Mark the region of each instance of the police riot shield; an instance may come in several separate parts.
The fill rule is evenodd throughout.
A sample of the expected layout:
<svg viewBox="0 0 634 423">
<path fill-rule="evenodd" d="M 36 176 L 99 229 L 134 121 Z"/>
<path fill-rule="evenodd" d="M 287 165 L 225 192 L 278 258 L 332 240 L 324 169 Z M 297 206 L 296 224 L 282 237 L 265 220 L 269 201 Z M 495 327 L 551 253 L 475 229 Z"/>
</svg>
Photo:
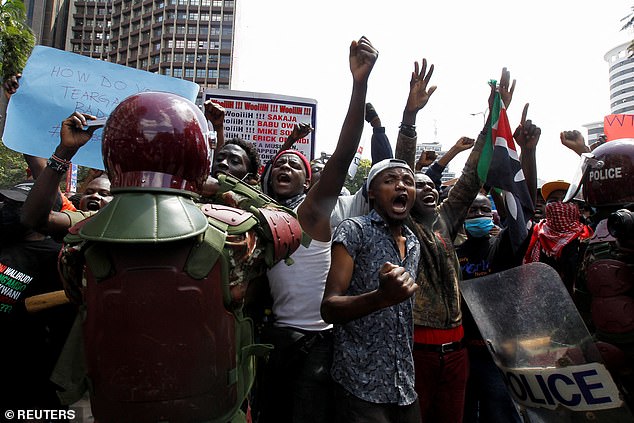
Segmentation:
<svg viewBox="0 0 634 423">
<path fill-rule="evenodd" d="M 495 274 L 461 282 L 462 294 L 499 369 L 502 373 L 507 387 L 525 422 L 590 422 L 601 423 L 634 422 L 634 417 L 624 402 L 617 386 L 603 363 L 595 344 L 557 272 L 551 266 L 536 262 Z"/>
</svg>

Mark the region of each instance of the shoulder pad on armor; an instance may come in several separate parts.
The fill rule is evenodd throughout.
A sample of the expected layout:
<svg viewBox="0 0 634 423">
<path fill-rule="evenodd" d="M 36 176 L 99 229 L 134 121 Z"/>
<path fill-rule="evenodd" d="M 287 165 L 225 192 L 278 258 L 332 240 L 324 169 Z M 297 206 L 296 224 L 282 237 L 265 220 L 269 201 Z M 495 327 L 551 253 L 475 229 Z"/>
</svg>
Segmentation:
<svg viewBox="0 0 634 423">
<path fill-rule="evenodd" d="M 240 209 L 218 204 L 209 203 L 202 206 L 201 209 L 204 215 L 207 216 L 210 224 L 230 235 L 241 234 L 245 233 L 258 225 L 258 218 L 251 212 Z"/>
<path fill-rule="evenodd" d="M 289 257 L 300 245 L 300 243 L 305 244 L 305 240 L 303 240 L 303 232 L 297 219 L 292 215 L 284 211 L 270 208 L 262 208 L 258 210 L 263 218 L 262 225 L 269 229 L 270 233 L 270 239 L 272 243 L 272 249 L 267 250 L 266 259 L 267 266 L 272 266 L 279 261 Z"/>
<path fill-rule="evenodd" d="M 201 211 L 207 216 L 220 221 L 230 226 L 239 226 L 253 216 L 253 214 L 247 211 L 223 205 L 215 204 L 206 204 L 201 207 Z"/>
</svg>

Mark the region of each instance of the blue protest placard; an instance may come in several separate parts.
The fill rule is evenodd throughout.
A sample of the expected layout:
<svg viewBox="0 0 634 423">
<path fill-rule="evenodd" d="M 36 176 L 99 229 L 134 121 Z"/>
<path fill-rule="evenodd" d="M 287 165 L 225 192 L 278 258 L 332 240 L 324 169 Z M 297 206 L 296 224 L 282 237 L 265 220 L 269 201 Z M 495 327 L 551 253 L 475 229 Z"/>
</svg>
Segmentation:
<svg viewBox="0 0 634 423">
<path fill-rule="evenodd" d="M 133 94 L 146 91 L 160 91 L 178 94 L 194 102 L 199 92 L 199 86 L 192 82 L 135 69 L 44 46 L 36 46 L 28 60 L 20 80 L 20 86 L 9 102 L 3 140 L 6 146 L 16 151 L 39 157 L 50 157 L 59 142 L 59 132 L 62 121 L 76 111 L 102 117 L 108 116 L 113 109 L 124 99 Z M 96 131 L 92 138 L 75 156 L 73 162 L 80 165 L 98 169 L 104 169 L 101 152 L 101 141 L 102 129 Z"/>
</svg>

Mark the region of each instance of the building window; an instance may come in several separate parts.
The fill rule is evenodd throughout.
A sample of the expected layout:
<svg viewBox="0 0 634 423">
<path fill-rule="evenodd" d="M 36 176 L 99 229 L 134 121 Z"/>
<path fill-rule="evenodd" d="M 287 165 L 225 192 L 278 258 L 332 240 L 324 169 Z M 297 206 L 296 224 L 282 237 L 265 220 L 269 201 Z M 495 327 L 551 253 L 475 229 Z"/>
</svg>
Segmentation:
<svg viewBox="0 0 634 423">
<path fill-rule="evenodd" d="M 208 72 L 208 78 L 214 79 L 218 77 L 218 71 L 215 69 L 209 69 Z"/>
<path fill-rule="evenodd" d="M 185 43 L 184 40 L 176 40 L 175 44 L 175 48 L 181 48 L 181 49 L 185 47 Z"/>
<path fill-rule="evenodd" d="M 221 15 L 219 14 L 212 14 L 211 17 L 211 21 L 218 22 L 222 21 L 221 20 Z"/>
<path fill-rule="evenodd" d="M 194 69 L 192 68 L 186 68 L 185 71 L 185 77 L 188 78 L 193 78 L 194 76 Z"/>
<path fill-rule="evenodd" d="M 205 69 L 197 69 L 196 72 L 196 77 L 199 78 L 205 78 L 206 74 L 206 73 Z"/>
<path fill-rule="evenodd" d="M 179 34 L 185 34 L 185 25 L 177 25 L 176 28 L 176 33 Z"/>
<path fill-rule="evenodd" d="M 231 40 L 225 41 L 223 40 L 221 44 L 221 48 L 225 50 L 227 50 L 231 49 Z"/>
<path fill-rule="evenodd" d="M 210 6 L 211 2 L 211 0 L 201 0 L 201 6 Z"/>
<path fill-rule="evenodd" d="M 183 62 L 183 57 L 185 56 L 181 53 L 174 53 L 174 61 L 177 62 Z"/>
<path fill-rule="evenodd" d="M 220 55 L 220 64 L 225 65 L 229 65 L 231 61 L 231 57 L 228 55 Z"/>
<path fill-rule="evenodd" d="M 151 64 L 154 65 L 159 64 L 160 60 L 160 56 L 156 55 L 158 56 L 152 56 L 151 59 Z"/>
<path fill-rule="evenodd" d="M 222 7 L 222 0 L 213 0 L 212 3 L 213 6 L 216 7 Z"/>
<path fill-rule="evenodd" d="M 233 14 L 225 14 L 223 17 L 223 21 L 225 22 L 229 22 L 233 20 Z"/>
<path fill-rule="evenodd" d="M 206 61 L 206 54 L 202 53 L 204 54 L 199 54 L 196 58 L 196 62 L 203 63 Z"/>
<path fill-rule="evenodd" d="M 208 21 L 210 20 L 210 16 L 209 13 L 201 13 L 200 16 L 200 21 Z"/>
<path fill-rule="evenodd" d="M 161 69 L 161 74 L 168 76 L 171 76 L 171 73 L 169 68 L 163 68 L 165 69 Z"/>
<path fill-rule="evenodd" d="M 73 52 L 80 52 L 81 50 L 81 46 L 78 44 L 74 44 L 73 47 Z"/>
<path fill-rule="evenodd" d="M 173 77 L 181 78 L 182 76 L 182 69 L 178 68 L 174 68 L 176 69 L 173 69 L 172 74 Z"/>
<path fill-rule="evenodd" d="M 198 20 L 198 13 L 190 12 L 188 18 L 190 20 Z"/>
<path fill-rule="evenodd" d="M 219 75 L 220 78 L 223 79 L 228 79 L 229 77 L 229 70 L 227 69 L 221 69 Z"/>
<path fill-rule="evenodd" d="M 185 55 L 185 62 L 190 63 L 194 63 L 195 59 L 195 54 L 189 53 Z"/>
<path fill-rule="evenodd" d="M 196 41 L 194 40 L 191 40 L 187 41 L 187 48 L 196 48 Z"/>
</svg>

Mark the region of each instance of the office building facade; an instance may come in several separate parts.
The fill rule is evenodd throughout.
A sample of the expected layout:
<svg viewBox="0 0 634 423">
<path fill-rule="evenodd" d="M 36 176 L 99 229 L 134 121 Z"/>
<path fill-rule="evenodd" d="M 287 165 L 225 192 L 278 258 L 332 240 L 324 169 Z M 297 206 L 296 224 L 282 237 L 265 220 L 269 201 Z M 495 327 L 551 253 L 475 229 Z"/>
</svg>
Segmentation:
<svg viewBox="0 0 634 423">
<path fill-rule="evenodd" d="M 634 114 L 634 57 L 630 57 L 630 52 L 627 50 L 631 43 L 627 42 L 619 45 L 610 50 L 604 55 L 604 59 L 609 65 L 610 114 Z M 587 143 L 591 144 L 599 139 L 597 138 L 604 133 L 603 121 L 599 121 L 583 125 L 588 131 Z"/>
<path fill-rule="evenodd" d="M 203 88 L 230 88 L 235 21 L 234 0 L 74 0 L 70 6 L 65 50 L 95 58 L 155 73 L 193 81 Z"/>
</svg>

